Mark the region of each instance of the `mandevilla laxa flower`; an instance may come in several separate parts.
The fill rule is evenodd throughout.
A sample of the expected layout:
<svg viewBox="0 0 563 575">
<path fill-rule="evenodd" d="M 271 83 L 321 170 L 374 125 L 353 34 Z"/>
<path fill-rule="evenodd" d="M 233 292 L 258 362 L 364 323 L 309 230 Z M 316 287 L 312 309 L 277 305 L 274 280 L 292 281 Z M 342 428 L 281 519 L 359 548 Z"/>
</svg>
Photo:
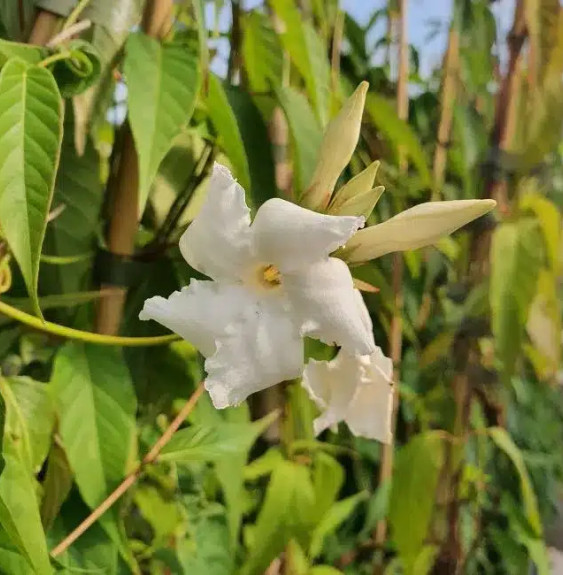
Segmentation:
<svg viewBox="0 0 563 575">
<path fill-rule="evenodd" d="M 339 421 L 345 421 L 352 432 L 356 435 L 378 440 L 388 444 L 392 437 L 391 428 L 394 394 L 392 379 L 393 366 L 391 359 L 385 356 L 378 346 L 371 355 L 359 356 L 349 354 L 341 350 L 333 360 L 329 361 L 310 360 L 304 370 L 302 384 L 316 404 L 324 411 L 313 423 L 316 436 L 329 427 L 335 428 Z"/>
<path fill-rule="evenodd" d="M 322 215 L 278 198 L 265 202 L 259 209 L 252 224 L 243 189 L 224 166 L 215 164 L 207 197 L 200 212 L 180 240 L 180 249 L 188 264 L 215 281 L 191 281 L 190 285 L 167 298 L 154 297 L 146 301 L 139 318 L 156 320 L 195 345 L 205 357 L 206 386 L 216 407 L 221 408 L 239 403 L 252 393 L 288 379 L 299 377 L 303 369 L 303 350 L 302 337 L 306 335 L 330 344 L 337 344 L 350 353 L 371 354 L 375 349 L 370 318 L 360 293 L 354 288 L 351 274 L 344 261 L 328 256 L 345 243 L 364 223 L 364 217 Z"/>
<path fill-rule="evenodd" d="M 363 82 L 327 127 L 311 182 L 298 199 L 301 206 L 276 198 L 262 204 L 252 223 L 244 192 L 225 167 L 215 164 L 204 206 L 180 240 L 180 249 L 186 261 L 213 281 L 192 280 L 190 285 L 166 299 L 158 296 L 147 300 L 139 318 L 154 319 L 194 344 L 206 358 L 206 386 L 217 409 L 239 403 L 252 393 L 285 380 L 297 378 L 303 373 L 303 335 L 342 347 L 333 362 L 311 362 L 304 372 L 304 385 L 324 412 L 315 424 L 317 432 L 344 419 L 355 433 L 389 442 L 392 395 L 390 362 L 375 345 L 369 314 L 359 292 L 355 289 L 348 265 L 365 262 L 391 252 L 426 247 L 494 208 L 492 199 L 424 203 L 379 224 L 360 231 L 384 190 L 373 186 L 378 165 L 377 161 L 334 192 L 340 174 L 349 161 L 357 144 L 368 85 Z"/>
</svg>

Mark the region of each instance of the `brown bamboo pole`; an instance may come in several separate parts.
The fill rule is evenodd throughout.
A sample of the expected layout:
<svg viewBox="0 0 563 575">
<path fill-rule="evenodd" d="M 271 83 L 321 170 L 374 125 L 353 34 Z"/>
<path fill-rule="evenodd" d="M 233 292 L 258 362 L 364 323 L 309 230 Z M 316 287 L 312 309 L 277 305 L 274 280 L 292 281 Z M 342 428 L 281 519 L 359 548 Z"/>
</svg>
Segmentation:
<svg viewBox="0 0 563 575">
<path fill-rule="evenodd" d="M 441 108 L 437 139 L 437 143 L 433 163 L 433 173 L 434 187 L 432 200 L 439 199 L 444 181 L 447 158 L 447 153 L 451 132 L 454 108 L 458 85 L 459 49 L 459 30 L 453 22 L 449 34 L 448 45 L 445 57 L 444 66 L 444 73 L 441 97 Z"/>
<path fill-rule="evenodd" d="M 58 16 L 51 12 L 43 10 L 39 10 L 36 15 L 35 21 L 28 40 L 28 44 L 42 45 L 46 45 L 47 43 L 53 36 L 57 30 L 60 21 Z"/>
<path fill-rule="evenodd" d="M 494 149 L 508 149 L 516 131 L 518 94 L 520 83 L 519 69 L 522 49 L 526 38 L 526 29 L 524 19 L 524 0 L 518 0 L 515 9 L 513 26 L 508 38 L 509 50 L 509 63 L 507 72 L 502 80 L 496 104 L 495 121 L 491 137 L 491 144 Z M 455 340 L 453 353 L 456 366 L 456 371 L 453 382 L 453 389 L 456 411 L 454 435 L 466 438 L 475 386 L 475 373 L 479 372 L 480 358 L 477 338 L 465 335 L 458 335 Z M 459 526 L 460 505 L 459 500 L 459 488 L 463 467 L 459 464 L 454 468 L 451 460 L 452 452 L 447 452 L 450 479 L 448 492 L 449 498 L 447 511 L 448 535 L 436 564 L 435 574 L 458 574 L 464 562 Z M 489 258 L 491 235 L 490 229 L 473 234 L 470 249 L 470 267 L 468 271 L 468 279 L 471 286 L 477 285 L 485 279 L 489 271 Z M 508 210 L 507 189 L 505 183 L 491 178 L 486 184 L 485 192 L 487 197 L 497 199 L 500 210 Z"/>
<path fill-rule="evenodd" d="M 408 120 L 408 87 L 409 65 L 407 22 L 407 10 L 408 0 L 398 0 L 398 12 L 394 15 L 398 52 L 398 72 L 396 102 L 398 116 L 403 120 Z M 393 376 L 394 381 L 399 381 L 402 350 L 402 324 L 403 292 L 402 288 L 403 276 L 403 258 L 401 253 L 395 253 L 393 260 L 392 286 L 394 298 L 394 310 L 391 324 L 390 347 L 390 355 L 394 365 Z M 379 486 L 391 479 L 393 467 L 394 441 L 383 446 L 381 464 L 379 475 Z M 383 519 L 376 525 L 375 542 L 378 547 L 384 544 L 387 534 L 387 520 Z M 398 404 L 397 385 L 395 387 L 392 427 L 394 433 L 396 425 Z M 408 167 L 405 153 L 400 148 L 399 153 L 400 169 L 405 173 Z"/>
<path fill-rule="evenodd" d="M 109 252 L 119 255 L 130 255 L 134 252 L 135 238 L 138 226 L 138 159 L 130 126 L 127 120 L 122 128 L 121 149 L 116 158 L 116 165 L 109 179 L 107 189 L 112 204 L 107 239 Z M 112 295 L 101 299 L 97 309 L 96 328 L 99 333 L 114 335 L 119 331 L 126 295 L 126 289 L 120 288 Z M 142 29 L 147 35 L 160 39 L 168 32 L 173 11 L 173 0 L 147 0 L 142 19 Z"/>
</svg>

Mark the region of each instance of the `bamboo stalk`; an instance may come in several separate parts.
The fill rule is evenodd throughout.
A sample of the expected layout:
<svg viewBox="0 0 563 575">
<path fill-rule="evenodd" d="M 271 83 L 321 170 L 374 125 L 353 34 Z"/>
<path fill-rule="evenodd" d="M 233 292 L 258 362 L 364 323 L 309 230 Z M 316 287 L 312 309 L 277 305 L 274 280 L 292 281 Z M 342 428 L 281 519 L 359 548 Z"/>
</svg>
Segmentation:
<svg viewBox="0 0 563 575">
<path fill-rule="evenodd" d="M 403 120 L 408 120 L 408 88 L 409 66 L 407 23 L 407 0 L 398 0 L 398 12 L 396 16 L 396 34 L 398 46 L 398 73 L 396 102 L 398 116 Z M 403 298 L 402 284 L 403 280 L 403 258 L 401 253 L 395 253 L 393 259 L 393 266 L 392 285 L 394 301 L 394 310 L 391 324 L 390 347 L 390 355 L 393 362 L 393 378 L 396 382 L 400 380 L 400 372 L 402 349 L 402 320 Z M 379 485 L 389 481 L 392 475 L 394 452 L 394 441 L 383 446 L 381 464 L 379 475 Z M 385 518 L 377 523 L 375 535 L 375 542 L 377 546 L 382 546 L 386 539 L 387 533 L 387 522 Z M 399 386 L 395 386 L 392 422 L 393 435 L 395 431 L 399 398 L 397 390 Z M 408 167 L 406 156 L 403 150 L 399 149 L 399 161 L 400 169 L 405 173 Z"/>
<path fill-rule="evenodd" d="M 432 199 L 437 201 L 441 194 L 441 188 L 444 182 L 447 157 L 448 144 L 450 139 L 454 108 L 457 91 L 458 83 L 459 49 L 459 31 L 453 22 L 449 34 L 448 45 L 445 58 L 444 67 L 444 75 L 441 98 L 441 110 L 437 138 L 437 143 L 433 163 L 433 173 L 434 187 Z"/>
<path fill-rule="evenodd" d="M 36 16 L 35 21 L 28 40 L 28 44 L 42 45 L 46 45 L 55 33 L 59 24 L 59 17 L 54 13 L 43 10 L 39 10 Z"/>
<path fill-rule="evenodd" d="M 121 150 L 116 159 L 118 164 L 108 182 L 108 192 L 113 202 L 110 218 L 107 240 L 109 251 L 119 255 L 131 255 L 134 250 L 135 240 L 138 224 L 138 159 L 130 126 L 127 120 L 122 129 Z M 147 35 L 159 39 L 168 32 L 173 8 L 173 0 L 147 0 L 142 19 L 142 28 Z M 116 294 L 100 300 L 97 310 L 96 327 L 98 332 L 110 335 L 118 333 L 126 296 L 126 289 L 122 288 Z"/>
<path fill-rule="evenodd" d="M 523 0 L 518 0 L 515 9 L 513 26 L 508 38 L 509 48 L 509 63 L 507 72 L 502 80 L 496 104 L 495 121 L 490 143 L 494 149 L 508 149 L 516 131 L 518 91 L 521 83 L 519 72 L 521 53 L 526 37 Z M 454 355 L 456 370 L 452 384 L 456 410 L 454 433 L 461 438 L 466 437 L 469 424 L 472 400 L 476 383 L 474 374 L 479 372 L 480 358 L 477 339 L 472 336 L 458 335 L 454 343 Z M 449 469 L 449 500 L 447 512 L 448 536 L 438 560 L 435 572 L 439 574 L 458 574 L 465 561 L 459 529 L 459 515 L 460 511 L 459 490 L 463 466 L 459 464 L 453 465 L 451 449 L 446 452 L 446 464 Z M 488 276 L 491 233 L 489 229 L 473 235 L 470 248 L 470 267 L 468 271 L 469 285 L 476 286 Z M 506 183 L 497 181 L 493 177 L 486 183 L 486 195 L 498 200 L 500 210 L 508 210 L 508 203 Z"/>
</svg>

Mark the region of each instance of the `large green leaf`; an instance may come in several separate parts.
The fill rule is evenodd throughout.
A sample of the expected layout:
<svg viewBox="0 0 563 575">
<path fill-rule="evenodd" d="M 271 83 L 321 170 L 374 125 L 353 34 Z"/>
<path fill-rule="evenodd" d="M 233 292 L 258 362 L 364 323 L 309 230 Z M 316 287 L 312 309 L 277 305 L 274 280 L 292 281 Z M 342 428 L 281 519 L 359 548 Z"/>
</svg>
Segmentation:
<svg viewBox="0 0 563 575">
<path fill-rule="evenodd" d="M 187 45 L 180 43 L 161 44 L 156 40 L 140 33 L 130 35 L 127 41 L 124 69 L 128 87 L 129 118 L 139 158 L 139 213 L 143 213 L 153 180 L 164 157 L 172 146 L 174 139 L 189 120 L 194 108 L 201 81 L 197 56 L 190 51 Z"/>
<path fill-rule="evenodd" d="M 55 80 L 49 71 L 43 68 L 30 66 L 17 58 L 7 61 L 0 74 L 0 227 L 21 269 L 26 285 L 35 303 L 36 313 L 41 314 L 37 298 L 37 287 L 40 257 L 49 209 L 51 202 L 62 137 L 62 101 Z"/>
<path fill-rule="evenodd" d="M 330 93 L 330 70 L 327 55 L 327 48 L 311 24 L 304 19 L 294 0 L 272 0 L 272 5 L 277 15 L 284 24 L 284 31 L 281 35 L 282 43 L 289 54 L 295 66 L 303 76 L 309 97 L 313 104 L 319 121 L 323 127 L 328 120 Z"/>
<path fill-rule="evenodd" d="M 47 461 L 47 470 L 43 484 L 43 497 L 41 503 L 41 519 L 46 532 L 48 531 L 54 521 L 59 514 L 60 509 L 67 497 L 71 489 L 73 481 L 73 475 L 64 450 L 57 440 L 52 444 Z"/>
<path fill-rule="evenodd" d="M 492 329 L 495 340 L 496 353 L 503 364 L 505 375 L 512 373 L 517 358 L 521 352 L 521 342 L 530 306 L 536 292 L 538 276 L 544 260 L 544 243 L 537 221 L 532 218 L 523 218 L 518 221 L 503 224 L 496 229 L 492 239 L 491 254 L 491 268 L 490 298 L 492 314 Z"/>
<path fill-rule="evenodd" d="M 114 489 L 119 481 L 124 477 L 134 444 L 136 401 L 128 370 L 119 350 L 71 342 L 61 348 L 56 357 L 52 379 L 53 388 L 60 424 L 60 436 L 82 497 L 90 507 L 95 507 Z"/>
<path fill-rule="evenodd" d="M 306 467 L 293 462 L 284 460 L 279 463 L 272 474 L 263 505 L 260 511 L 255 527 L 256 537 L 249 551 L 248 557 L 241 570 L 241 575 L 261 575 L 272 561 L 282 552 L 292 538 L 300 543 L 307 540 L 311 531 L 311 516 L 314 506 L 314 493 L 309 472 Z"/>
<path fill-rule="evenodd" d="M 292 142 L 294 161 L 294 184 L 296 195 L 299 196 L 310 182 L 318 159 L 320 145 L 322 140 L 322 131 L 318 122 L 315 117 L 307 100 L 304 96 L 291 87 L 285 87 L 276 90 L 277 99 L 285 114 L 288 122 Z"/>
<path fill-rule="evenodd" d="M 397 152 L 400 147 L 405 152 L 416 168 L 423 183 L 426 187 L 430 188 L 432 184 L 432 180 L 426 156 L 418 137 L 409 124 L 399 118 L 393 104 L 385 98 L 372 92 L 367 94 L 366 101 L 366 111 L 374 123 Z"/>
<path fill-rule="evenodd" d="M 397 453 L 389 505 L 389 521 L 393 531 L 393 538 L 407 574 L 413 573 L 415 562 L 424 545 L 434 506 L 434 496 L 444 456 L 443 439 L 434 431 L 415 436 Z"/>
<path fill-rule="evenodd" d="M 251 88 L 255 92 L 267 92 L 270 88 L 270 84 L 279 85 L 282 79 L 283 67 L 283 55 L 279 39 L 271 25 L 270 21 L 266 15 L 254 9 L 244 19 L 244 34 L 242 48 L 244 64 Z"/>
</svg>

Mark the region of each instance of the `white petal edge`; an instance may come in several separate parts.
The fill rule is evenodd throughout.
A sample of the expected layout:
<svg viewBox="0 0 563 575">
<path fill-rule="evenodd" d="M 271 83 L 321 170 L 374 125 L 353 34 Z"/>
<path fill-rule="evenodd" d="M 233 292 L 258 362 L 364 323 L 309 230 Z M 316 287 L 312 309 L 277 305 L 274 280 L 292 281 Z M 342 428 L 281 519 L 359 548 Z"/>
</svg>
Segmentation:
<svg viewBox="0 0 563 575">
<path fill-rule="evenodd" d="M 470 222 L 492 210 L 497 203 L 493 200 L 465 200 L 430 202 L 421 204 L 402 212 L 385 222 L 367 228 L 358 232 L 346 246 L 342 257 L 351 263 L 368 261 L 392 252 L 399 251 L 412 250 L 436 243 L 442 237 L 448 235 Z"/>
<path fill-rule="evenodd" d="M 245 202 L 245 193 L 242 187 L 236 182 L 227 168 L 215 162 L 209 185 L 207 195 L 199 212 L 182 236 L 179 244 L 180 250 L 187 263 L 200 272 L 218 281 L 236 281 L 242 278 L 249 265 L 251 254 L 250 211 Z"/>
<path fill-rule="evenodd" d="M 354 233 L 365 224 L 365 218 L 353 216 L 336 216 L 320 214 L 279 198 L 274 198 L 267 201 L 259 208 L 251 228 L 256 256 L 262 262 L 275 265 L 282 273 L 305 269 L 316 261 L 326 258 L 331 253 L 345 244 Z"/>
<path fill-rule="evenodd" d="M 229 326 L 225 333 L 217 342 L 217 352 L 206 360 L 205 367 L 208 375 L 205 384 L 215 407 L 219 409 L 240 404 L 251 394 L 284 381 L 299 377 L 303 369 L 303 344 L 298 327 L 287 312 L 286 302 L 280 297 L 265 297 L 254 301 L 252 306 L 246 308 L 244 314 L 236 324 Z"/>
<path fill-rule="evenodd" d="M 310 397 L 323 411 L 314 423 L 314 430 L 316 435 L 344 420 L 353 434 L 387 443 L 391 442 L 394 393 L 392 381 L 392 362 L 382 352 L 379 347 L 369 356 L 354 356 L 341 351 L 331 362 L 310 360 L 303 373 L 302 385 L 308 392 Z"/>
<path fill-rule="evenodd" d="M 215 282 L 192 280 L 189 286 L 173 293 L 167 298 L 158 296 L 147 299 L 138 318 L 142 320 L 154 320 L 166 327 L 194 345 L 202 354 L 207 357 L 215 353 L 217 338 L 224 334 L 228 326 L 237 319 L 252 302 L 248 293 L 243 287 L 236 285 L 221 285 Z"/>
<path fill-rule="evenodd" d="M 307 270 L 283 275 L 282 283 L 290 301 L 296 318 L 302 327 L 302 334 L 318 339 L 329 345 L 335 343 L 350 353 L 368 355 L 375 350 L 375 345 L 370 317 L 359 291 L 354 288 L 352 276 L 347 266 L 341 259 L 327 258 L 310 266 Z"/>
</svg>

